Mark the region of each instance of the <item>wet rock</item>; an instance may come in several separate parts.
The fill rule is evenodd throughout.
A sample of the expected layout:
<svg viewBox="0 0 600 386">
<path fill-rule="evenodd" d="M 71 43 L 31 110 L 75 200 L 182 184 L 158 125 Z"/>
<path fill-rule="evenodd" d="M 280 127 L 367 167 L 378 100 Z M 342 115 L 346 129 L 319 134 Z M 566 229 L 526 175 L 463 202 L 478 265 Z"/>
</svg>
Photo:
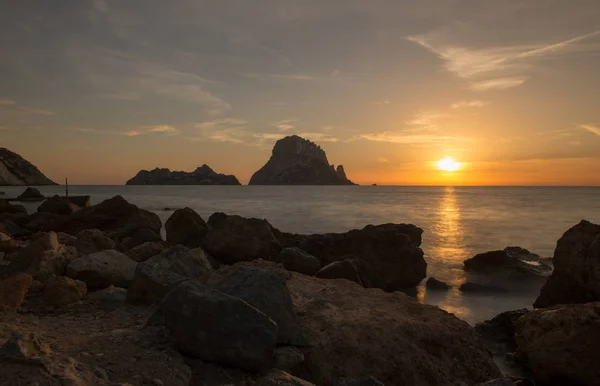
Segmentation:
<svg viewBox="0 0 600 386">
<path fill-rule="evenodd" d="M 32 276 L 25 273 L 17 273 L 7 278 L 0 281 L 0 311 L 5 310 L 17 310 L 23 302 L 33 280 Z"/>
<path fill-rule="evenodd" d="M 133 248 L 126 252 L 127 256 L 128 256 L 133 260 L 137 262 L 143 262 L 161 253 L 165 248 L 164 242 L 158 242 L 152 241 L 144 243 Z"/>
<path fill-rule="evenodd" d="M 97 229 L 87 229 L 77 233 L 77 240 L 74 244 L 81 255 L 86 255 L 107 250 L 115 249 L 116 244 L 107 234 Z"/>
<path fill-rule="evenodd" d="M 343 260 L 334 262 L 324 267 L 315 274 L 316 277 L 327 279 L 345 279 L 363 285 L 363 281 L 361 279 L 360 267 L 362 262 L 356 257 L 350 257 Z"/>
<path fill-rule="evenodd" d="M 191 281 L 186 281 L 178 286 L 163 299 L 160 306 L 165 318 L 165 324 L 171 332 L 177 346 L 183 353 L 208 361 L 214 361 L 252 371 L 263 370 L 269 366 L 275 348 L 277 335 L 277 325 L 263 313 L 239 299 L 230 296 Z"/>
<path fill-rule="evenodd" d="M 210 229 L 203 241 L 203 248 L 212 256 L 220 262 L 227 264 L 233 264 L 243 261 L 250 261 L 258 259 L 262 259 L 272 261 L 276 261 L 281 250 L 281 246 L 273 234 L 272 228 L 269 223 L 265 220 L 251 218 L 249 219 L 234 215 L 230 216 L 222 213 L 215 213 L 209 219 L 208 224 Z"/>
<path fill-rule="evenodd" d="M 44 291 L 42 297 L 43 303 L 56 307 L 62 307 L 76 302 L 82 299 L 87 292 L 87 288 L 85 283 L 78 280 L 74 280 L 70 278 L 61 276 L 51 276 L 45 283 Z"/>
<path fill-rule="evenodd" d="M 519 251 L 515 251 L 515 249 L 507 248 L 509 249 L 488 252 L 477 255 L 464 261 L 464 270 L 469 273 L 476 273 L 495 276 L 502 275 L 501 280 L 502 278 L 523 280 L 527 279 L 540 280 L 545 281 L 552 271 L 551 267 L 543 262 L 527 261 L 521 259 Z"/>
<path fill-rule="evenodd" d="M 206 223 L 193 209 L 187 208 L 176 210 L 173 214 L 167 221 L 165 225 L 167 242 L 176 245 L 183 245 L 189 248 L 196 248 L 202 246 L 202 242 L 209 229 Z"/>
<path fill-rule="evenodd" d="M 85 282 L 90 290 L 106 288 L 111 285 L 127 288 L 133 280 L 135 270 L 137 263 L 125 255 L 114 250 L 108 250 L 91 254 L 81 258 L 73 260 L 67 267 L 67 276 Z"/>
<path fill-rule="evenodd" d="M 469 385 L 499 377 L 500 373 L 489 354 L 477 339 L 469 325 L 452 315 L 433 306 L 420 304 L 399 293 L 386 293 L 377 289 L 365 289 L 344 280 L 325 280 L 294 273 L 287 284 L 308 345 L 300 348 L 306 360 L 294 368 L 294 375 L 318 385 L 330 385 L 339 378 L 361 377 L 368 374 L 387 385 L 440 386 L 454 385 L 461 381 Z"/>
<path fill-rule="evenodd" d="M 582 303 L 600 301 L 600 225 L 593 224 L 584 220 L 566 232 L 558 241 L 553 260 L 554 270 L 552 274 L 548 279 L 541 290 L 540 294 L 533 307 L 547 307 L 558 304 Z"/>
<path fill-rule="evenodd" d="M 153 257 L 142 263 L 139 263 L 135 271 L 132 285 L 128 288 L 127 301 L 134 304 L 151 304 L 159 302 L 172 289 L 180 283 L 186 280 L 193 279 L 205 278 L 212 272 L 212 268 L 205 255 L 199 249 L 191 250 L 183 246 L 176 246 L 164 250 L 158 255 Z"/>
<path fill-rule="evenodd" d="M 516 246 L 509 246 L 504 249 L 505 252 L 519 258 L 520 259 L 526 261 L 539 261 L 543 259 L 540 255 L 533 253 L 528 250 L 527 249 Z"/>
<path fill-rule="evenodd" d="M 60 215 L 68 215 L 79 209 L 77 206 L 72 204 L 68 199 L 56 195 L 52 197 L 47 199 L 38 207 L 37 211 L 40 212 L 52 213 Z"/>
<path fill-rule="evenodd" d="M 599 346 L 600 348 L 600 301 L 582 304 L 556 306 L 546 309 L 535 310 L 520 318 L 517 323 L 515 336 L 518 348 L 517 356 L 529 366 L 538 380 L 558 385 L 598 385 L 600 378 L 600 369 L 598 365 L 600 358 Z"/>
<path fill-rule="evenodd" d="M 291 346 L 282 346 L 276 348 L 274 352 L 273 361 L 273 366 L 274 368 L 286 371 L 292 370 L 293 368 L 304 361 L 304 354 L 297 347 Z"/>
<path fill-rule="evenodd" d="M 208 286 L 228 295 L 239 298 L 264 313 L 278 325 L 277 337 L 277 344 L 303 346 L 306 342 L 303 336 L 295 313 L 290 295 L 286 285 L 286 280 L 290 277 L 288 272 L 274 265 L 270 266 L 259 261 L 256 266 L 254 262 L 242 263 L 227 267 L 223 267 L 213 273 L 207 282 Z"/>
<path fill-rule="evenodd" d="M 283 371 L 273 369 L 275 370 L 271 370 L 264 375 L 260 377 L 256 380 L 256 386 L 315 386 L 314 384 L 299 378 L 293 376 Z"/>
<path fill-rule="evenodd" d="M 320 270 L 321 266 L 319 260 L 315 257 L 305 252 L 298 248 L 292 247 L 290 248 L 284 248 L 279 255 L 278 261 L 282 263 L 287 270 L 297 272 L 311 276 L 316 274 Z"/>
<path fill-rule="evenodd" d="M 101 309 L 109 311 L 117 309 L 126 304 L 127 291 L 126 289 L 117 287 L 111 285 L 111 286 L 99 291 L 88 293 L 85 297 L 85 299 L 94 303 Z"/>
<path fill-rule="evenodd" d="M 20 200 L 25 200 L 23 201 L 32 200 L 44 199 L 45 197 L 38 189 L 30 187 L 29 186 L 26 190 L 17 197 Z"/>
<path fill-rule="evenodd" d="M 386 386 L 380 382 L 372 376 L 364 376 L 360 377 L 345 378 L 339 379 L 334 382 L 333 386 Z"/>
<path fill-rule="evenodd" d="M 451 287 L 446 283 L 438 280 L 432 277 L 431 277 L 427 280 L 426 284 L 426 288 L 430 290 L 439 291 L 448 291 Z"/>
<path fill-rule="evenodd" d="M 488 285 L 471 282 L 467 282 L 462 284 L 458 289 L 462 292 L 468 293 L 489 294 L 497 294 L 510 292 L 507 289 L 499 287 Z"/>
</svg>

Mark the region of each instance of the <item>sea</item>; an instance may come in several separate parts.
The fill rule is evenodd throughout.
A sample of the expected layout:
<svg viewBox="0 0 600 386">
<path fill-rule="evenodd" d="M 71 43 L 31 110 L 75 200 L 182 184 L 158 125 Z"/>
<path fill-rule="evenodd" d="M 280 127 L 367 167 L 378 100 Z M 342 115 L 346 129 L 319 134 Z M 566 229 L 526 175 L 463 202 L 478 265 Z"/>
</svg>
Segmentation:
<svg viewBox="0 0 600 386">
<path fill-rule="evenodd" d="M 428 264 L 427 275 L 446 282 L 453 287 L 450 291 L 441 293 L 426 290 L 422 283 L 415 298 L 420 302 L 436 305 L 471 324 L 489 319 L 504 311 L 531 307 L 539 292 L 538 286 L 526 292 L 489 295 L 461 293 L 458 288 L 467 279 L 462 268 L 464 260 L 480 253 L 517 245 L 543 257 L 552 257 L 557 241 L 563 233 L 583 219 L 600 224 L 600 187 L 420 187 L 398 186 L 69 186 L 69 195 L 91 195 L 92 205 L 119 194 L 139 207 L 156 213 L 164 223 L 176 208 L 191 207 L 205 219 L 215 212 L 267 219 L 272 225 L 285 232 L 310 234 L 315 233 L 343 232 L 370 224 L 399 223 L 415 224 L 424 230 L 422 247 Z M 44 195 L 65 194 L 63 185 L 38 188 Z M 7 197 L 19 195 L 23 187 L 1 187 Z M 33 211 L 36 204 L 28 203 L 27 208 Z"/>
</svg>

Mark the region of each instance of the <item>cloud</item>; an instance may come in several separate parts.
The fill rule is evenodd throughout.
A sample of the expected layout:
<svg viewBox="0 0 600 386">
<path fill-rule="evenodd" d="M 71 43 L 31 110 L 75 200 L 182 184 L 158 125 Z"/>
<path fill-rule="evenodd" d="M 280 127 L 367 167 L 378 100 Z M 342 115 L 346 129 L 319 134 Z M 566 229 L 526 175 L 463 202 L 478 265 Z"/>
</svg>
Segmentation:
<svg viewBox="0 0 600 386">
<path fill-rule="evenodd" d="M 273 123 L 273 126 L 277 127 L 280 131 L 287 131 L 295 129 L 295 126 L 290 123 L 294 122 L 295 121 L 290 119 L 288 120 L 283 120 L 277 121 Z"/>
<path fill-rule="evenodd" d="M 0 106 L 15 105 L 16 103 L 16 101 L 6 98 L 0 98 Z"/>
<path fill-rule="evenodd" d="M 167 125 L 156 125 L 152 126 L 142 126 L 138 128 L 131 128 L 124 131 L 112 130 L 102 130 L 93 128 L 85 127 L 72 127 L 68 129 L 70 130 L 85 133 L 108 135 L 113 135 L 122 136 L 133 137 L 150 134 L 179 135 L 180 131 L 173 126 Z"/>
<path fill-rule="evenodd" d="M 600 126 L 588 124 L 580 124 L 579 127 L 593 134 L 600 136 Z"/>
<path fill-rule="evenodd" d="M 534 58 L 578 51 L 597 51 L 599 47 L 592 45 L 585 47 L 578 46 L 574 44 L 600 34 L 600 30 L 555 43 L 549 44 L 518 45 L 481 48 L 468 48 L 459 43 L 446 43 L 450 31 L 439 31 L 425 35 L 407 37 L 408 40 L 417 44 L 435 54 L 444 61 L 446 70 L 459 77 L 471 81 L 470 89 L 477 91 L 482 91 L 494 89 L 506 89 L 519 86 L 525 82 L 534 65 L 527 61 Z"/>
<path fill-rule="evenodd" d="M 529 78 L 525 77 L 514 77 L 510 78 L 500 78 L 481 81 L 470 84 L 470 89 L 476 91 L 485 91 L 494 89 L 501 90 L 512 88 L 519 86 L 525 82 Z"/>
<path fill-rule="evenodd" d="M 358 138 L 378 142 L 385 142 L 410 145 L 429 145 L 433 146 L 446 144 L 446 143 L 459 140 L 462 141 L 471 141 L 472 139 L 464 137 L 456 137 L 439 135 L 425 134 L 413 134 L 401 132 L 384 131 L 386 132 L 376 132 L 360 134 Z"/>
<path fill-rule="evenodd" d="M 283 74 L 271 74 L 273 75 L 269 75 L 269 77 L 277 79 L 296 80 L 316 80 L 317 78 L 313 76 L 297 74 L 281 75 Z"/>
<path fill-rule="evenodd" d="M 419 112 L 411 119 L 405 122 L 407 125 L 414 126 L 418 126 L 415 128 L 406 130 L 415 131 L 434 131 L 438 130 L 438 122 L 440 119 L 450 117 L 450 114 L 446 113 L 432 112 L 423 111 L 425 112 Z"/>
<path fill-rule="evenodd" d="M 490 103 L 488 101 L 474 100 L 470 100 L 466 101 L 460 101 L 453 104 L 450 106 L 454 109 L 467 108 L 478 108 L 486 106 L 486 105 Z"/>
<path fill-rule="evenodd" d="M 390 160 L 384 157 L 379 157 L 378 159 L 377 157 L 377 162 L 382 163 L 390 163 Z"/>
<path fill-rule="evenodd" d="M 196 123 L 195 127 L 202 129 L 207 129 L 222 128 L 225 126 L 241 126 L 245 125 L 249 122 L 243 119 L 231 118 L 216 119 L 218 120 L 207 121 Z"/>
<path fill-rule="evenodd" d="M 316 142 L 318 141 L 323 142 L 339 142 L 340 138 L 324 133 L 314 132 L 303 132 L 296 135 Z"/>
<path fill-rule="evenodd" d="M 380 100 L 382 101 L 377 101 L 373 102 L 373 105 L 387 105 L 391 104 L 391 101 L 387 100 Z"/>
</svg>

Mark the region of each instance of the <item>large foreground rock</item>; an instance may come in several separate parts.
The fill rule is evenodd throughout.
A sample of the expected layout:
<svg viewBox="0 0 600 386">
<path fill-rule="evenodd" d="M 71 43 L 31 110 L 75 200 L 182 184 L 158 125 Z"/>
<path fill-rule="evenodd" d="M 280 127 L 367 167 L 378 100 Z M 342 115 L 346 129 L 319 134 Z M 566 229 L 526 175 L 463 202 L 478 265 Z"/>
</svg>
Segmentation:
<svg viewBox="0 0 600 386">
<path fill-rule="evenodd" d="M 464 261 L 464 270 L 469 274 L 477 274 L 491 280 L 486 283 L 488 284 L 508 281 L 506 280 L 512 280 L 518 284 L 528 281 L 545 281 L 552 271 L 551 267 L 543 262 L 539 261 L 523 260 L 519 251 L 514 248 L 508 248 L 503 250 L 499 250 L 482 253 Z"/>
<path fill-rule="evenodd" d="M 11 310 L 13 311 L 18 309 L 23 302 L 33 280 L 32 276 L 24 273 L 18 273 L 0 281 L 0 311 Z"/>
<path fill-rule="evenodd" d="M 137 263 L 131 259 L 126 255 L 114 250 L 109 250 L 91 254 L 81 258 L 73 260 L 67 267 L 67 276 L 80 280 L 86 283 L 89 289 L 100 289 L 108 287 L 112 285 L 119 287 L 127 287 L 132 283 Z"/>
<path fill-rule="evenodd" d="M 284 266 L 288 270 L 311 276 L 318 272 L 321 267 L 319 260 L 315 257 L 305 252 L 298 248 L 292 247 L 290 248 L 284 248 L 281 252 L 278 259 Z"/>
<path fill-rule="evenodd" d="M 350 255 L 360 258 L 364 265 L 364 272 L 360 272 L 363 286 L 379 288 L 390 291 L 417 286 L 426 276 L 426 265 L 423 252 L 420 248 L 422 230 L 414 225 L 402 224 L 385 224 L 376 226 L 370 225 L 362 229 L 338 234 L 296 235 L 284 233 L 274 230 L 276 236 L 284 247 L 296 247 L 318 258 L 323 268 L 334 262 L 346 259 Z"/>
<path fill-rule="evenodd" d="M 260 266 L 261 262 L 241 263 L 228 267 L 223 267 L 213 273 L 207 283 L 208 286 L 231 296 L 237 297 L 266 314 L 278 325 L 277 344 L 298 346 L 306 344 L 301 331 L 293 306 L 286 282 L 291 277 L 290 273 L 278 267 L 274 264 Z"/>
<path fill-rule="evenodd" d="M 134 304 L 152 304 L 161 301 L 166 294 L 182 282 L 191 279 L 206 279 L 212 271 L 212 267 L 205 255 L 200 249 L 191 250 L 183 246 L 176 246 L 163 250 L 160 254 L 153 257 L 142 263 L 138 264 L 134 274 L 133 282 L 128 289 L 127 296 L 127 301 Z"/>
<path fill-rule="evenodd" d="M 209 219 L 208 224 L 210 228 L 204 240 L 203 247 L 207 252 L 221 263 L 232 264 L 243 261 L 249 261 L 258 259 L 262 259 L 272 261 L 277 261 L 280 252 L 282 248 L 280 244 L 273 234 L 273 230 L 268 221 L 254 218 L 245 218 L 235 215 L 227 215 L 223 213 L 214 213 Z"/>
<path fill-rule="evenodd" d="M 569 230 L 559 239 L 553 258 L 554 270 L 542 289 L 540 295 L 533 305 L 536 307 L 547 307 L 558 304 L 582 303 L 600 301 L 600 225 L 593 224 L 584 220 Z"/>
<path fill-rule="evenodd" d="M 170 330 L 178 348 L 187 354 L 208 361 L 214 361 L 253 371 L 266 369 L 270 364 L 277 339 L 277 324 L 263 313 L 239 299 L 209 288 L 192 281 L 186 281 L 168 294 L 159 305 L 164 317 L 166 326 Z"/>
<path fill-rule="evenodd" d="M 66 198 L 56 195 L 47 199 L 38 207 L 37 211 L 40 212 L 51 213 L 59 215 L 68 215 L 79 209 L 76 205 L 73 204 Z"/>
<path fill-rule="evenodd" d="M 190 248 L 197 248 L 201 246 L 204 238 L 208 232 L 209 228 L 205 221 L 197 213 L 188 207 L 176 210 L 167 221 L 165 225 L 166 233 L 166 238 L 168 242 L 174 245 L 183 245 Z"/>
<path fill-rule="evenodd" d="M 500 373 L 489 354 L 483 347 L 468 324 L 434 306 L 419 304 L 402 293 L 386 293 L 377 289 L 365 289 L 351 282 L 343 280 L 325 280 L 293 273 L 292 279 L 287 282 L 308 346 L 301 348 L 306 360 L 294 368 L 293 374 L 318 385 L 330 385 L 341 378 L 372 376 L 384 384 L 391 385 L 434 386 L 471 385 L 499 377 Z"/>
<path fill-rule="evenodd" d="M 600 302 L 582 304 L 557 306 L 546 309 L 536 310 L 520 318 L 517 324 L 515 337 L 518 347 L 518 354 L 520 358 L 528 363 L 536 377 L 540 380 L 555 385 L 600 385 L 600 350 Z"/>
<path fill-rule="evenodd" d="M 75 245 L 78 251 L 81 255 L 86 255 L 107 250 L 115 249 L 116 243 L 103 232 L 97 229 L 87 229 L 77 233 L 77 240 L 75 241 Z"/>
</svg>

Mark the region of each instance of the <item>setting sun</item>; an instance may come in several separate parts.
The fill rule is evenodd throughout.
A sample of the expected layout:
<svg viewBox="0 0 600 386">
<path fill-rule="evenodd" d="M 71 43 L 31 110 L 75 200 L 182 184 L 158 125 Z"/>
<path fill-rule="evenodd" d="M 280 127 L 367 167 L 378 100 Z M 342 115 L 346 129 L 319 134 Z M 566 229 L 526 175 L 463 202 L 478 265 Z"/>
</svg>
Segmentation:
<svg viewBox="0 0 600 386">
<path fill-rule="evenodd" d="M 449 172 L 453 172 L 459 170 L 461 167 L 462 163 L 460 162 L 455 161 L 452 157 L 447 157 L 437 161 L 436 165 L 438 170 Z"/>
</svg>

